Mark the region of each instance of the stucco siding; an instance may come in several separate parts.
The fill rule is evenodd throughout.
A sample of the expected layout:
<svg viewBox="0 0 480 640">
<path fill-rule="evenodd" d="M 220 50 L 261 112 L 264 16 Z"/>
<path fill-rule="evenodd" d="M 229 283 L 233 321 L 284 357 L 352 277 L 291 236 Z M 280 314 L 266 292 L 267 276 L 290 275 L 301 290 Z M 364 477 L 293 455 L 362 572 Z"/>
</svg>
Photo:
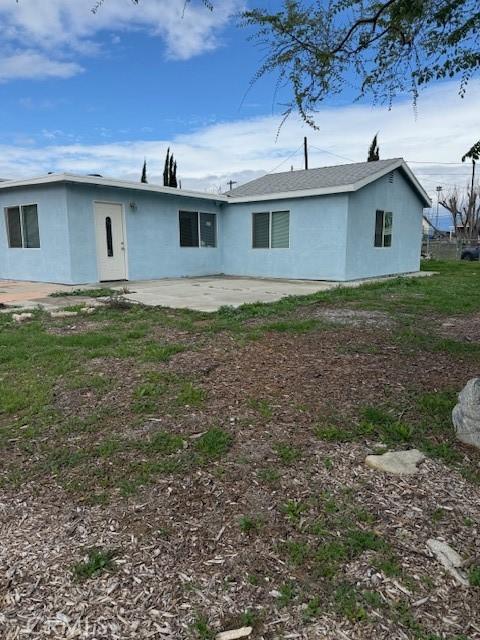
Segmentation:
<svg viewBox="0 0 480 640">
<path fill-rule="evenodd" d="M 387 175 L 349 196 L 346 271 L 346 280 L 419 271 L 420 265 L 423 203 L 404 176 L 400 169 L 393 171 L 393 183 Z M 393 212 L 392 247 L 374 247 L 375 217 L 377 209 Z"/>
<path fill-rule="evenodd" d="M 347 226 L 348 196 L 342 195 L 290 199 L 255 203 L 233 204 L 224 207 L 223 220 L 223 265 L 225 274 L 281 278 L 343 280 L 345 276 L 345 245 Z M 252 249 L 252 213 L 257 212 L 286 210 L 290 211 L 289 232 L 289 248 L 261 249 Z"/>
<path fill-rule="evenodd" d="M 70 185 L 68 189 L 68 201 L 71 236 L 72 272 L 77 282 L 93 282 L 98 280 L 94 222 L 94 201 L 122 204 L 125 215 L 125 227 L 128 280 L 145 280 L 159 278 L 196 276 L 217 274 L 221 272 L 221 252 L 222 236 L 220 208 L 213 202 L 206 200 L 167 195 L 97 187 Z M 213 213 L 217 214 L 217 248 L 187 247 L 180 247 L 179 234 L 179 218 L 178 213 L 179 209 Z M 132 210 L 131 202 L 136 206 Z"/>
<path fill-rule="evenodd" d="M 39 187 L 26 187 L 9 190 L 3 190 L 0 194 L 0 278 L 49 282 L 69 284 L 73 282 L 71 272 L 69 235 L 67 218 L 66 189 L 61 185 Z M 40 238 L 40 248 L 9 248 L 5 216 L 5 207 L 28 204 L 37 204 L 39 232 Z"/>
</svg>

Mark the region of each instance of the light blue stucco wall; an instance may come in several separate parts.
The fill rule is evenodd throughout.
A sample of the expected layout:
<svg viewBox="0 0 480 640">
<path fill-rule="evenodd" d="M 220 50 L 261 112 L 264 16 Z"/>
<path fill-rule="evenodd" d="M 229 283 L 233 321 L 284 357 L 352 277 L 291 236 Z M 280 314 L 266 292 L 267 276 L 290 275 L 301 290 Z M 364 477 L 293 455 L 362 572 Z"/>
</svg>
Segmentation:
<svg viewBox="0 0 480 640">
<path fill-rule="evenodd" d="M 122 204 L 125 212 L 126 240 L 128 271 L 128 280 L 145 280 L 159 278 L 218 274 L 222 272 L 221 253 L 222 222 L 220 214 L 221 210 L 214 201 L 171 195 L 147 193 L 139 191 L 81 185 L 68 185 L 67 190 L 70 234 L 70 248 L 72 259 L 72 272 L 77 283 L 98 281 L 94 218 L 94 201 Z M 180 247 L 178 209 L 217 213 L 217 248 L 187 247 Z M 133 211 L 130 206 L 132 202 L 137 206 Z"/>
<path fill-rule="evenodd" d="M 94 215 L 94 201 L 120 203 L 124 207 L 129 280 L 135 280 L 220 274 L 266 277 L 335 280 L 346 280 L 419 270 L 420 256 L 422 203 L 401 171 L 396 170 L 393 183 L 385 177 L 352 194 L 287 199 L 254 203 L 219 204 L 211 200 L 90 185 L 61 184 L 0 190 L 0 278 L 78 284 L 98 281 Z M 8 249 L 4 212 L 6 206 L 37 203 L 41 249 Z M 252 249 L 252 212 L 290 210 L 290 245 L 288 249 Z M 181 248 L 179 242 L 178 209 L 217 213 L 217 248 Z M 393 241 L 391 248 L 374 248 L 375 212 L 377 208 L 393 212 Z M 136 206 L 135 211 L 129 206 L 133 201 Z"/>
<path fill-rule="evenodd" d="M 48 185 L 40 187 L 27 187 L 12 189 L 7 189 L 0 191 L 0 278 L 39 281 L 61 283 L 73 283 L 71 271 L 69 233 L 66 212 L 66 188 L 62 185 Z M 27 248 L 9 248 L 4 211 L 6 207 L 29 204 L 37 204 L 40 241 L 41 248 L 37 249 Z"/>
<path fill-rule="evenodd" d="M 223 263 L 225 273 L 235 275 L 304 279 L 344 280 L 345 276 L 345 258 L 348 211 L 348 195 L 333 195 L 318 197 L 298 198 L 276 201 L 267 201 L 255 203 L 229 204 L 225 209 L 223 217 Z M 256 212 L 290 210 L 290 247 L 282 249 L 252 249 L 252 213 Z"/>
<path fill-rule="evenodd" d="M 421 247 L 423 203 L 400 169 L 393 171 L 393 182 L 389 182 L 389 175 L 385 176 L 350 195 L 349 200 L 346 264 L 346 280 L 418 271 L 420 267 L 420 253 Z M 393 215 L 392 247 L 374 247 L 375 217 L 377 209 L 391 211 Z"/>
</svg>

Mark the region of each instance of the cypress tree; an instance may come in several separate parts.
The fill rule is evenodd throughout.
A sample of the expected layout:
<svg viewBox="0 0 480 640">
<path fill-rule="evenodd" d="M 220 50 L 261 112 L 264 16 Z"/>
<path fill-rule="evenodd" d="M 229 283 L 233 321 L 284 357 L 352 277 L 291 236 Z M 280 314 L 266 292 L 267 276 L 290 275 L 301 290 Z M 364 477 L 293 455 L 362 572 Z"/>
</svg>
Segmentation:
<svg viewBox="0 0 480 640">
<path fill-rule="evenodd" d="M 147 165 L 146 160 L 145 158 L 142 170 L 141 181 L 141 183 L 148 183 L 147 176 Z"/>
<path fill-rule="evenodd" d="M 368 150 L 368 153 L 367 162 L 377 161 L 380 159 L 379 154 L 379 147 L 377 141 L 378 132 L 374 137 L 372 141 Z"/>
<path fill-rule="evenodd" d="M 177 162 L 175 161 L 173 165 L 173 170 L 170 177 L 170 186 L 176 188 L 178 187 L 177 178 Z"/>
<path fill-rule="evenodd" d="M 163 176 L 163 182 L 164 186 L 169 186 L 170 176 L 169 170 L 170 166 L 170 151 L 168 147 L 166 156 L 165 161 Z"/>
</svg>

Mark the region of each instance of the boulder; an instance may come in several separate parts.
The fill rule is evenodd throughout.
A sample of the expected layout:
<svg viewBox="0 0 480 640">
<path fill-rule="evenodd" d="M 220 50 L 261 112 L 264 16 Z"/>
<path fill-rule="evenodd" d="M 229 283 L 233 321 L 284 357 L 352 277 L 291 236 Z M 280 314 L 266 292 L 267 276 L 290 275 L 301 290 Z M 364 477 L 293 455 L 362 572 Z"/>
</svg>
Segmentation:
<svg viewBox="0 0 480 640">
<path fill-rule="evenodd" d="M 440 540 L 434 539 L 429 539 L 427 542 L 428 549 L 434 554 L 437 559 L 444 567 L 458 582 L 464 586 L 469 586 L 469 582 L 465 574 L 461 569 L 463 562 L 461 556 L 451 547 L 446 543 Z"/>
<path fill-rule="evenodd" d="M 78 312 L 74 311 L 52 311 L 50 314 L 52 318 L 63 318 L 74 317 L 78 315 Z"/>
<path fill-rule="evenodd" d="M 469 380 L 458 396 L 458 402 L 452 412 L 452 419 L 457 439 L 467 444 L 480 448 L 480 378 L 474 378 Z"/>
<path fill-rule="evenodd" d="M 397 475 L 410 475 L 415 474 L 418 470 L 417 465 L 425 460 L 425 455 L 416 449 L 394 452 L 390 452 L 380 455 L 368 455 L 365 460 L 366 465 L 374 469 Z"/>
<path fill-rule="evenodd" d="M 23 313 L 19 314 L 12 314 L 12 318 L 15 323 L 22 323 L 33 318 L 33 314 L 31 313 Z"/>
</svg>

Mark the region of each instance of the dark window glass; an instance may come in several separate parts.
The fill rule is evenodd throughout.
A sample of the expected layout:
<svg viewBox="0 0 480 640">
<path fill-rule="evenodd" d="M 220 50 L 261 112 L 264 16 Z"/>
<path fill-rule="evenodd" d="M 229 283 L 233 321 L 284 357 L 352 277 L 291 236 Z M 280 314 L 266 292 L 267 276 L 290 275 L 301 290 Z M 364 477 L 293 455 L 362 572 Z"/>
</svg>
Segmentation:
<svg viewBox="0 0 480 640">
<path fill-rule="evenodd" d="M 112 258 L 114 254 L 113 251 L 112 224 L 111 217 L 107 216 L 105 221 L 106 229 L 106 236 L 107 252 L 107 256 Z"/>
<path fill-rule="evenodd" d="M 180 211 L 179 214 L 180 240 L 180 247 L 199 247 L 198 226 L 198 212 Z"/>
<path fill-rule="evenodd" d="M 383 230 L 384 212 L 380 210 L 376 211 L 375 227 L 375 231 L 374 246 L 377 247 L 383 247 Z"/>
<path fill-rule="evenodd" d="M 392 243 L 392 236 L 393 216 L 391 212 L 385 212 L 384 217 L 383 245 L 385 247 L 390 247 Z"/>
<path fill-rule="evenodd" d="M 269 248 L 270 244 L 270 216 L 269 212 L 253 213 L 253 233 L 252 244 L 253 248 Z"/>
<path fill-rule="evenodd" d="M 276 212 L 272 212 L 271 247 L 274 248 L 289 248 L 289 211 L 278 211 Z"/>
<path fill-rule="evenodd" d="M 200 213 L 200 239 L 202 247 L 216 247 L 216 215 L 209 213 Z"/>
<path fill-rule="evenodd" d="M 23 225 L 23 243 L 25 248 L 39 248 L 40 244 L 37 205 L 28 205 L 22 207 Z"/>
<path fill-rule="evenodd" d="M 6 221 L 8 237 L 9 247 L 12 248 L 22 248 L 22 236 L 20 216 L 20 207 L 11 207 L 6 209 Z"/>
</svg>

